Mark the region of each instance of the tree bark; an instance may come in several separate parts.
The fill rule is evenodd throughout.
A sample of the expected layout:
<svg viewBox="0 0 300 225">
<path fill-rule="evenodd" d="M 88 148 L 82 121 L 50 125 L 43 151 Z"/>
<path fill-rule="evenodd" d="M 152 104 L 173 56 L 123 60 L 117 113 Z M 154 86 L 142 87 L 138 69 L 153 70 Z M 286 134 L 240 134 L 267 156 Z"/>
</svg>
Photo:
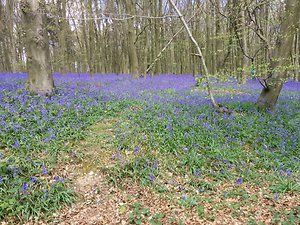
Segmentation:
<svg viewBox="0 0 300 225">
<path fill-rule="evenodd" d="M 294 36 L 294 42 L 293 46 L 294 44 L 293 55 L 294 71 L 294 79 L 297 81 L 299 81 L 299 28 L 297 28 L 297 31 L 295 35 Z"/>
<path fill-rule="evenodd" d="M 258 99 L 257 104 L 260 108 L 264 108 L 272 110 L 274 109 L 276 104 L 284 82 L 287 76 L 287 66 L 290 65 L 291 59 L 291 54 L 293 43 L 293 39 L 296 29 L 298 28 L 300 16 L 300 1 L 296 0 L 287 0 L 286 5 L 285 11 L 285 15 L 281 24 L 280 29 L 280 34 L 275 47 L 273 57 L 271 61 L 269 74 L 268 78 L 264 79 L 264 87 Z"/>
<path fill-rule="evenodd" d="M 139 76 L 138 65 L 138 61 L 137 52 L 135 44 L 136 35 L 135 30 L 134 23 L 133 19 L 128 19 L 128 50 L 130 66 L 130 71 L 133 78 L 138 78 Z M 125 1 L 125 6 L 127 14 L 132 15 L 134 15 L 134 8 L 135 4 L 134 4 L 133 0 L 129 0 Z"/>
<path fill-rule="evenodd" d="M 245 17 L 245 11 L 242 11 L 241 14 L 241 26 L 243 26 L 241 30 L 242 34 L 241 32 L 242 37 L 241 38 L 243 51 L 246 52 L 248 52 L 247 37 L 247 32 L 244 26 L 246 26 L 243 24 L 246 24 Z M 246 84 L 248 73 L 247 74 L 247 69 L 249 62 L 249 61 L 248 57 L 244 54 L 242 54 L 242 66 L 241 77 L 240 82 L 244 84 L 245 82 Z"/>
<path fill-rule="evenodd" d="M 247 72 L 246 74 L 248 63 L 249 63 L 248 54 L 249 56 L 248 51 L 246 31 L 245 24 L 246 26 L 245 15 L 245 8 L 244 4 L 242 0 L 233 0 L 232 3 L 233 14 L 232 23 L 236 38 L 238 43 L 241 50 L 241 51 L 238 52 L 236 60 L 238 77 L 237 75 L 237 77 L 240 83 L 245 83 L 247 80 Z"/>
<path fill-rule="evenodd" d="M 48 53 L 49 45 L 47 36 L 47 32 L 43 23 L 44 19 L 43 16 L 44 12 L 43 5 L 45 4 L 40 1 L 32 0 L 21 0 L 21 8 L 23 15 L 26 37 L 26 52 L 27 60 L 28 82 L 28 86 L 29 90 L 37 94 L 48 95 L 52 93 L 54 85 L 52 74 L 50 71 L 49 57 Z"/>
</svg>

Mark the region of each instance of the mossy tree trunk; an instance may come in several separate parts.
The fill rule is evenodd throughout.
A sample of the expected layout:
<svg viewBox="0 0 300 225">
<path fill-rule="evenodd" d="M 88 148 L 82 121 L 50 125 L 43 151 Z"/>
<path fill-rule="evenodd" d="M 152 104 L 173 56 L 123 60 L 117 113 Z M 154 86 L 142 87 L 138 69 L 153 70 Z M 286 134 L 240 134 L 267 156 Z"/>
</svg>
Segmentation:
<svg viewBox="0 0 300 225">
<path fill-rule="evenodd" d="M 29 90 L 35 93 L 44 95 L 48 95 L 52 93 L 54 85 L 52 74 L 50 71 L 49 46 L 46 27 L 42 22 L 45 21 L 44 14 L 45 16 L 44 7 L 45 3 L 41 1 L 31 0 L 21 0 L 21 8 L 23 15 L 26 37 L 25 43 L 27 62 L 28 82 L 28 86 Z"/>
</svg>

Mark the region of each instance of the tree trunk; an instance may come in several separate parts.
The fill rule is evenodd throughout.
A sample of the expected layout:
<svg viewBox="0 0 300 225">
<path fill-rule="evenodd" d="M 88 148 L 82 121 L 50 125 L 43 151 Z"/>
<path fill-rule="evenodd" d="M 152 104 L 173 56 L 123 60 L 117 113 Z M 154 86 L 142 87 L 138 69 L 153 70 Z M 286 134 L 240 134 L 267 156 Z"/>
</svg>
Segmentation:
<svg viewBox="0 0 300 225">
<path fill-rule="evenodd" d="M 41 1 L 31 0 L 21 0 L 21 7 L 23 14 L 26 36 L 26 48 L 27 60 L 28 82 L 28 86 L 29 90 L 35 93 L 44 95 L 48 95 L 52 93 L 54 86 L 53 78 L 50 71 L 49 58 L 48 52 L 49 44 L 46 37 L 48 34 L 43 25 L 43 16 L 44 12 L 43 5 L 46 3 L 41 3 Z"/>
<path fill-rule="evenodd" d="M 10 68 L 12 72 L 16 72 L 16 55 L 15 40 L 13 32 L 14 26 L 14 10 L 15 4 L 13 0 L 9 0 L 6 2 L 7 12 L 7 23 L 8 37 L 9 49 L 9 54 Z"/>
<path fill-rule="evenodd" d="M 223 54 L 224 54 L 222 50 L 222 41 L 221 34 L 222 36 L 221 20 L 219 12 L 221 7 L 220 4 L 220 0 L 218 0 L 216 1 L 215 18 L 215 47 L 216 51 L 215 54 L 216 58 L 215 56 L 216 63 L 215 61 L 216 67 L 216 72 L 219 77 L 221 74 L 222 65 L 222 61 L 221 59 Z"/>
<path fill-rule="evenodd" d="M 232 9 L 233 13 L 232 17 L 232 24 L 235 32 L 236 40 L 239 45 L 240 51 L 237 51 L 237 57 L 235 61 L 237 65 L 237 77 L 240 83 L 245 83 L 247 79 L 247 73 L 246 73 L 249 60 L 247 56 L 249 55 L 248 52 L 247 40 L 246 31 L 245 10 L 243 10 L 247 7 L 244 5 L 242 0 L 233 0 L 232 3 Z"/>
<path fill-rule="evenodd" d="M 241 38 L 243 51 L 246 53 L 248 53 L 247 39 L 247 35 L 245 27 L 246 22 L 245 19 L 245 11 L 242 11 L 241 14 L 241 26 L 243 26 L 241 30 L 242 34 L 241 32 L 242 37 Z M 249 62 L 249 61 L 248 57 L 244 54 L 242 56 L 242 67 L 241 78 L 240 82 L 244 84 L 245 82 L 246 84 L 248 73 L 247 74 L 247 69 Z"/>
<path fill-rule="evenodd" d="M 91 20 L 91 18 L 88 22 L 89 40 L 89 56 L 88 54 L 90 74 L 93 76 L 95 72 L 95 59 L 94 55 L 95 51 L 95 24 L 94 20 Z M 87 10 L 87 14 L 89 18 L 95 17 L 93 12 L 92 1 L 93 0 L 88 0 Z"/>
<path fill-rule="evenodd" d="M 82 35 L 83 41 L 82 41 L 84 48 L 84 67 L 85 65 L 84 71 L 86 72 L 90 72 L 91 70 L 91 63 L 89 60 L 90 51 L 88 38 L 87 31 L 87 23 L 85 17 L 87 17 L 88 16 L 86 10 L 87 0 L 83 0 L 81 1 L 81 5 L 82 11 L 81 9 L 82 29 Z"/>
<path fill-rule="evenodd" d="M 283 82 L 277 82 L 272 86 L 263 88 L 263 89 L 259 97 L 257 104 L 260 108 L 266 108 L 272 110 L 273 110 L 275 106 L 282 88 L 283 84 Z"/>
<path fill-rule="evenodd" d="M 294 61 L 293 59 L 294 67 L 294 79 L 297 81 L 299 81 L 299 28 L 297 28 L 297 31 L 295 35 L 294 36 L 294 45 L 293 53 Z"/>
<path fill-rule="evenodd" d="M 296 0 L 287 0 L 285 11 L 285 15 L 281 24 L 280 28 L 280 32 L 279 36 L 273 57 L 271 62 L 269 75 L 267 79 L 264 79 L 265 84 L 263 89 L 258 99 L 257 104 L 260 108 L 264 108 L 272 110 L 274 109 L 281 90 L 284 82 L 287 76 L 287 70 L 285 67 L 289 65 L 291 61 L 291 53 L 293 44 L 293 40 L 294 34 L 298 26 L 300 17 L 300 1 Z"/>
<path fill-rule="evenodd" d="M 206 31 L 205 38 L 206 36 L 205 47 L 205 58 L 207 63 L 207 67 L 210 72 L 213 73 L 213 65 L 212 65 L 213 60 L 212 53 L 213 55 L 212 48 L 211 40 L 212 36 L 212 32 L 211 25 L 212 27 L 211 20 L 211 12 L 210 2 L 208 1 L 206 1 L 206 15 L 205 19 L 206 27 Z"/>
<path fill-rule="evenodd" d="M 59 22 L 60 27 L 59 34 L 59 47 L 60 59 L 61 59 L 59 63 L 60 71 L 63 75 L 64 74 L 68 71 L 68 67 L 67 52 L 66 36 L 68 31 L 69 31 L 67 21 L 63 19 L 62 19 L 60 23 Z M 60 5 L 60 14 L 59 14 L 62 18 L 66 17 L 66 0 L 63 0 L 57 3 L 61 4 Z"/>
<path fill-rule="evenodd" d="M 133 78 L 137 78 L 139 77 L 138 68 L 138 61 L 136 48 L 135 43 L 136 36 L 135 31 L 134 23 L 133 19 L 128 19 L 128 50 L 130 67 L 130 71 Z M 135 5 L 133 0 L 127 0 L 129 1 L 125 1 L 125 6 L 127 14 L 132 15 L 134 15 L 134 7 Z"/>
</svg>

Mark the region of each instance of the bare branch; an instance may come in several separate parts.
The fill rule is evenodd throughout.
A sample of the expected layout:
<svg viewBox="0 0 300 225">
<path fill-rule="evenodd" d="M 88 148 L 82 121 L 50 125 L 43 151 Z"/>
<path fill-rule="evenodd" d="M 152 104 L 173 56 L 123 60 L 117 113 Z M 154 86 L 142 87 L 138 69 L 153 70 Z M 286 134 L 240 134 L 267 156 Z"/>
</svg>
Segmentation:
<svg viewBox="0 0 300 225">
<path fill-rule="evenodd" d="M 159 53 L 157 56 L 147 69 L 146 68 L 145 74 L 149 73 L 149 72 L 153 67 L 155 64 L 160 58 L 163 52 L 168 48 L 175 38 L 185 27 L 183 25 L 172 37 L 167 43 L 164 47 Z M 197 13 L 196 11 L 188 21 L 189 22 Z"/>
<path fill-rule="evenodd" d="M 170 3 L 173 7 L 177 13 L 187 32 L 189 37 L 196 47 L 198 54 L 204 70 L 204 77 L 206 81 L 207 90 L 211 100 L 212 104 L 215 109 L 218 109 L 219 107 L 215 100 L 211 90 L 211 84 L 209 78 L 209 73 L 206 63 L 199 45 L 193 36 L 183 16 L 179 10 L 176 6 L 173 0 L 169 0 Z"/>
</svg>

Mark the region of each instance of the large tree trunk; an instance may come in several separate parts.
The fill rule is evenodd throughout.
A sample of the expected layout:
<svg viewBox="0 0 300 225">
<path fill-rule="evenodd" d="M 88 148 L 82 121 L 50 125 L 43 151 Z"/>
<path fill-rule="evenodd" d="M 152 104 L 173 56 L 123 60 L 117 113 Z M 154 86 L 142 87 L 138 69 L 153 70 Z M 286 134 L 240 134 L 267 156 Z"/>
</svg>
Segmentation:
<svg viewBox="0 0 300 225">
<path fill-rule="evenodd" d="M 291 53 L 293 44 L 293 40 L 294 34 L 298 26 L 300 17 L 300 0 L 287 0 L 286 5 L 284 18 L 280 28 L 280 32 L 277 44 L 274 50 L 268 78 L 264 80 L 265 84 L 263 89 L 258 99 L 257 105 L 261 108 L 266 108 L 271 110 L 275 108 L 276 103 L 284 82 L 286 78 L 287 71 L 286 66 L 290 65 L 291 61 Z"/>
<path fill-rule="evenodd" d="M 294 36 L 293 53 L 294 75 L 294 79 L 297 81 L 299 81 L 299 28 L 297 28 L 297 31 L 295 35 Z"/>
<path fill-rule="evenodd" d="M 49 48 L 49 44 L 46 37 L 48 35 L 43 24 L 44 19 L 43 16 L 43 7 L 41 1 L 31 0 L 21 0 L 21 8 L 23 13 L 26 36 L 26 46 L 27 60 L 28 82 L 28 86 L 29 90 L 35 93 L 45 95 L 51 94 L 53 90 L 54 86 L 53 78 L 50 70 L 48 48 Z"/>
<path fill-rule="evenodd" d="M 15 56 L 15 43 L 13 33 L 13 12 L 14 14 L 13 7 L 14 3 L 12 0 L 8 0 L 4 3 L 0 1 L 0 32 L 1 38 L 0 36 L 1 48 L 1 60 L 3 65 L 1 70 L 9 72 L 13 71 L 15 71 L 15 63 L 16 65 Z"/>
<path fill-rule="evenodd" d="M 15 2 L 12 0 L 8 0 L 7 2 L 6 0 L 6 4 L 7 10 L 6 8 L 7 18 L 7 26 L 8 32 L 9 54 L 10 68 L 12 72 L 16 72 L 16 55 L 15 40 L 13 31 L 14 27 L 14 12 Z"/>
</svg>

